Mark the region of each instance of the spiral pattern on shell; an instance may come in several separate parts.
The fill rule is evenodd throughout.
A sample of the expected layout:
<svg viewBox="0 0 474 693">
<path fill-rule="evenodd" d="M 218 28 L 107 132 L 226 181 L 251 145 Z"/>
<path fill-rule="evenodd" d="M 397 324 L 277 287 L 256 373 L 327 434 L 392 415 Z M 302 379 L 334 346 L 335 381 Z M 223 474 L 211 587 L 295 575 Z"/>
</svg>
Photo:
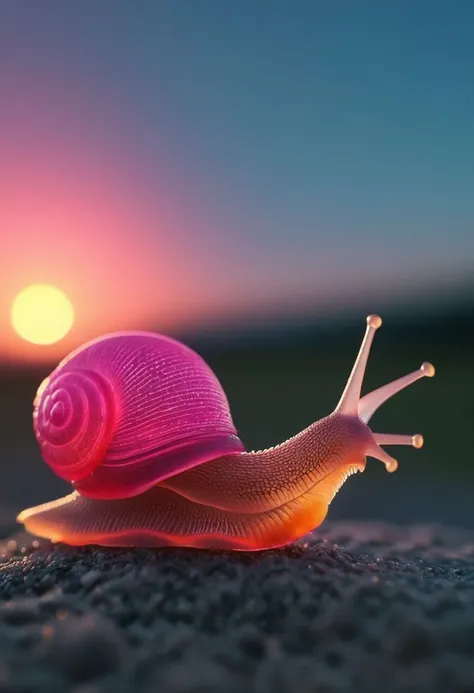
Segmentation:
<svg viewBox="0 0 474 693">
<path fill-rule="evenodd" d="M 76 481 L 90 474 L 100 463 L 104 456 L 115 429 L 116 411 L 112 389 L 107 381 L 97 373 L 89 370 L 74 369 L 69 371 L 54 373 L 40 385 L 34 404 L 33 422 L 35 434 L 45 461 L 58 476 L 68 481 Z"/>
</svg>

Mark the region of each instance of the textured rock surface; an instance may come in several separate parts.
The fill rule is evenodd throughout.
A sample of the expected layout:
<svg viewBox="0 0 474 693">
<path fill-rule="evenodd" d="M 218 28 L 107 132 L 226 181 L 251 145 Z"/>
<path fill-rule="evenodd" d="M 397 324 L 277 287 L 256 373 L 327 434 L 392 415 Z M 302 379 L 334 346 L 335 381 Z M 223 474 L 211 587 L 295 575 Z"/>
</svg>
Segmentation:
<svg viewBox="0 0 474 693">
<path fill-rule="evenodd" d="M 474 533 L 431 527 L 396 528 L 386 524 L 330 524 L 308 541 L 290 549 L 250 555 L 195 552 L 183 550 L 139 551 L 89 549 L 79 550 L 21 538 L 3 544 L 0 566 L 0 691 L 100 693 L 105 692 L 254 693 L 381 693 L 468 693 L 474 690 Z"/>
</svg>

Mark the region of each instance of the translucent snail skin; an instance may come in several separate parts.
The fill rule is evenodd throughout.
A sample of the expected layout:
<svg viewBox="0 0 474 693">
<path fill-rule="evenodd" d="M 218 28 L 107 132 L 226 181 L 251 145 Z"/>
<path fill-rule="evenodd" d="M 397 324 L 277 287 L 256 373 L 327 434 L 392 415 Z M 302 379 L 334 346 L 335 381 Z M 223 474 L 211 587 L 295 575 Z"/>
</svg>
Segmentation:
<svg viewBox="0 0 474 693">
<path fill-rule="evenodd" d="M 246 452 L 233 423 L 226 395 L 212 370 L 198 354 L 179 342 L 161 335 L 143 332 L 114 333 L 89 342 L 66 357 L 39 388 L 34 404 L 33 426 L 44 460 L 58 476 L 71 482 L 75 490 L 63 498 L 22 511 L 17 519 L 31 534 L 74 545 L 96 544 L 106 546 L 145 547 L 173 546 L 254 551 L 283 546 L 302 537 L 322 523 L 332 500 L 348 476 L 365 469 L 367 456 L 382 461 L 390 473 L 399 465 L 381 446 L 406 445 L 421 448 L 423 436 L 373 433 L 367 425 L 375 411 L 389 398 L 422 377 L 432 377 L 436 371 L 430 363 L 361 397 L 361 387 L 374 334 L 382 323 L 380 316 L 369 314 L 362 344 L 340 401 L 333 412 L 281 444 L 265 450 Z"/>
</svg>

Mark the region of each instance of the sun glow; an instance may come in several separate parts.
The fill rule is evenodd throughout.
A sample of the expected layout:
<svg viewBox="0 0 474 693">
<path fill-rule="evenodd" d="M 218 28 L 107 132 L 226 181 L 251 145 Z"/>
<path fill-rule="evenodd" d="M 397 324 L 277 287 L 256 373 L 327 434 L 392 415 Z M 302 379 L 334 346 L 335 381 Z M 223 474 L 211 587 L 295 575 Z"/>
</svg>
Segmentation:
<svg viewBox="0 0 474 693">
<path fill-rule="evenodd" d="M 74 321 L 74 309 L 66 295 L 59 288 L 49 285 L 38 284 L 28 286 L 19 293 L 14 300 L 11 309 L 11 324 L 18 335 L 26 341 L 39 345 L 53 344 L 61 340 L 70 330 Z"/>
</svg>

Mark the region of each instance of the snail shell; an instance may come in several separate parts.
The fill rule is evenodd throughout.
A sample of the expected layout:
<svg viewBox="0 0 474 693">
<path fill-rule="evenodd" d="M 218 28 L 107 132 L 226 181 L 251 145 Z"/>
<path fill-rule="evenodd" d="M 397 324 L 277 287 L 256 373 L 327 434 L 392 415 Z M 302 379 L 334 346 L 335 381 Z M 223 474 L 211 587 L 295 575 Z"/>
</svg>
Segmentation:
<svg viewBox="0 0 474 693">
<path fill-rule="evenodd" d="M 166 478 L 220 456 L 245 450 L 233 423 L 226 395 L 213 371 L 199 355 L 183 344 L 163 335 L 143 332 L 124 332 L 105 336 L 84 345 L 65 358 L 39 388 L 34 404 L 33 420 L 35 433 L 43 458 L 57 475 L 73 484 L 82 495 L 97 498 L 122 498 L 138 495 Z"/>
</svg>

